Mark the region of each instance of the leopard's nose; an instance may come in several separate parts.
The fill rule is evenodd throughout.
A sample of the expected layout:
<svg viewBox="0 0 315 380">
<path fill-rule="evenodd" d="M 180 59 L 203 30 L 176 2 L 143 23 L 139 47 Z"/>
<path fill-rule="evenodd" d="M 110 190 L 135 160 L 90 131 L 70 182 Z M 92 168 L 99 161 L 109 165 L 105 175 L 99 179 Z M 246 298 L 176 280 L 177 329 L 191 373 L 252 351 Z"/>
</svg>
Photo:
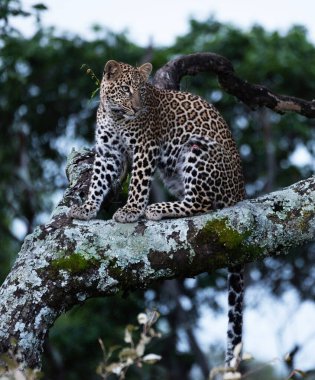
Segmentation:
<svg viewBox="0 0 315 380">
<path fill-rule="evenodd" d="M 137 105 L 136 107 L 134 104 L 132 108 L 135 113 L 141 109 L 141 108 L 140 104 L 139 106 Z"/>
<path fill-rule="evenodd" d="M 129 108 L 126 112 L 127 115 L 132 116 L 137 112 L 132 108 Z"/>
<path fill-rule="evenodd" d="M 131 104 L 132 108 L 135 112 L 139 111 L 141 108 L 141 101 L 139 96 L 137 95 L 139 94 L 134 94 L 134 95 L 131 100 Z"/>
</svg>

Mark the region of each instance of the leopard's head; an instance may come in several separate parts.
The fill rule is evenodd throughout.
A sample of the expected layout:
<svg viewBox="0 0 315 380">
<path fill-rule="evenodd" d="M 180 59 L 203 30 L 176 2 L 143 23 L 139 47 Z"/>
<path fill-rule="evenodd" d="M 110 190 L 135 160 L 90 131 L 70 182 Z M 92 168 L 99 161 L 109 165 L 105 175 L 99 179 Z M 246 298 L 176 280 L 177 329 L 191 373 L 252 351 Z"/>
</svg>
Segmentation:
<svg viewBox="0 0 315 380">
<path fill-rule="evenodd" d="M 150 63 L 146 63 L 139 67 L 135 67 L 122 63 L 111 60 L 106 63 L 104 70 L 100 92 L 101 104 L 115 114 L 121 116 L 127 119 L 134 119 L 143 107 L 145 92 L 145 85 L 152 70 L 152 66 Z"/>
</svg>

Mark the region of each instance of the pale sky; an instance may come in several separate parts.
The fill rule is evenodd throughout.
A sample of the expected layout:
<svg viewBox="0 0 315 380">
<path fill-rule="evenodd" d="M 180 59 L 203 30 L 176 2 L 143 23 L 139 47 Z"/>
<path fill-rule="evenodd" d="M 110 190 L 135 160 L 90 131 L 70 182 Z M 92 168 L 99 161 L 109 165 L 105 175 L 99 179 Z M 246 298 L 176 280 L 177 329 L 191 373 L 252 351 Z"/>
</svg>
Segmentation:
<svg viewBox="0 0 315 380">
<path fill-rule="evenodd" d="M 142 45 L 147 45 L 151 38 L 156 45 L 170 45 L 176 36 L 183 34 L 188 30 L 188 18 L 193 17 L 203 21 L 213 14 L 219 21 L 232 23 L 243 28 L 247 28 L 256 23 L 260 24 L 269 30 L 287 31 L 292 24 L 300 24 L 306 26 L 309 31 L 310 38 L 315 42 L 315 1 L 305 0 L 294 1 L 289 0 L 160 0 L 64 0 L 43 0 L 44 4 L 48 6 L 49 10 L 43 13 L 44 25 L 55 26 L 60 30 L 78 33 L 85 38 L 92 37 L 91 25 L 99 24 L 116 32 L 127 30 L 132 40 Z M 21 0 L 27 9 L 40 0 Z M 23 30 L 27 31 L 31 30 L 30 22 L 23 19 Z"/>
</svg>

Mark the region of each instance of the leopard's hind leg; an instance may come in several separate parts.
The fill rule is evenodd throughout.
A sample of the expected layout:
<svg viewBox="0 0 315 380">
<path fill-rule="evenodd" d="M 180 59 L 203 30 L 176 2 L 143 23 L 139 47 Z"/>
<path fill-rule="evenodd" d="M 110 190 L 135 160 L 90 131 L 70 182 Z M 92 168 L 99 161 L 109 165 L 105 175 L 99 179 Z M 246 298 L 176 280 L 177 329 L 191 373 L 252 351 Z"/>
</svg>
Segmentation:
<svg viewBox="0 0 315 380">
<path fill-rule="evenodd" d="M 164 218 L 171 218 L 196 215 L 208 211 L 224 207 L 228 201 L 226 194 L 227 184 L 229 174 L 228 169 L 228 160 L 223 148 L 215 141 L 207 139 L 203 137 L 193 137 L 186 143 L 181 152 L 178 161 L 178 179 L 182 182 L 183 192 L 183 196 L 181 200 L 173 202 L 163 202 L 153 204 L 147 207 L 145 215 L 147 219 L 156 220 Z"/>
</svg>

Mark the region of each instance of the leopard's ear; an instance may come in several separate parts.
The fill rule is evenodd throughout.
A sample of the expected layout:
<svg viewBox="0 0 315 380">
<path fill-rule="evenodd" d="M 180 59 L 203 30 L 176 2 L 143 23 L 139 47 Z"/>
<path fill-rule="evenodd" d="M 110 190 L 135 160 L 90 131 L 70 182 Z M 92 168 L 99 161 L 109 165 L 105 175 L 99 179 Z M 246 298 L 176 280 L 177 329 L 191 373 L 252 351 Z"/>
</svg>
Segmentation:
<svg viewBox="0 0 315 380">
<path fill-rule="evenodd" d="M 106 80 L 113 80 L 117 78 L 120 74 L 121 68 L 120 69 L 120 65 L 117 61 L 113 60 L 111 60 L 106 63 L 103 74 L 104 75 Z"/>
<path fill-rule="evenodd" d="M 140 73 L 142 74 L 145 80 L 147 80 L 152 70 L 152 64 L 150 63 L 146 63 L 142 65 L 139 68 Z"/>
</svg>

